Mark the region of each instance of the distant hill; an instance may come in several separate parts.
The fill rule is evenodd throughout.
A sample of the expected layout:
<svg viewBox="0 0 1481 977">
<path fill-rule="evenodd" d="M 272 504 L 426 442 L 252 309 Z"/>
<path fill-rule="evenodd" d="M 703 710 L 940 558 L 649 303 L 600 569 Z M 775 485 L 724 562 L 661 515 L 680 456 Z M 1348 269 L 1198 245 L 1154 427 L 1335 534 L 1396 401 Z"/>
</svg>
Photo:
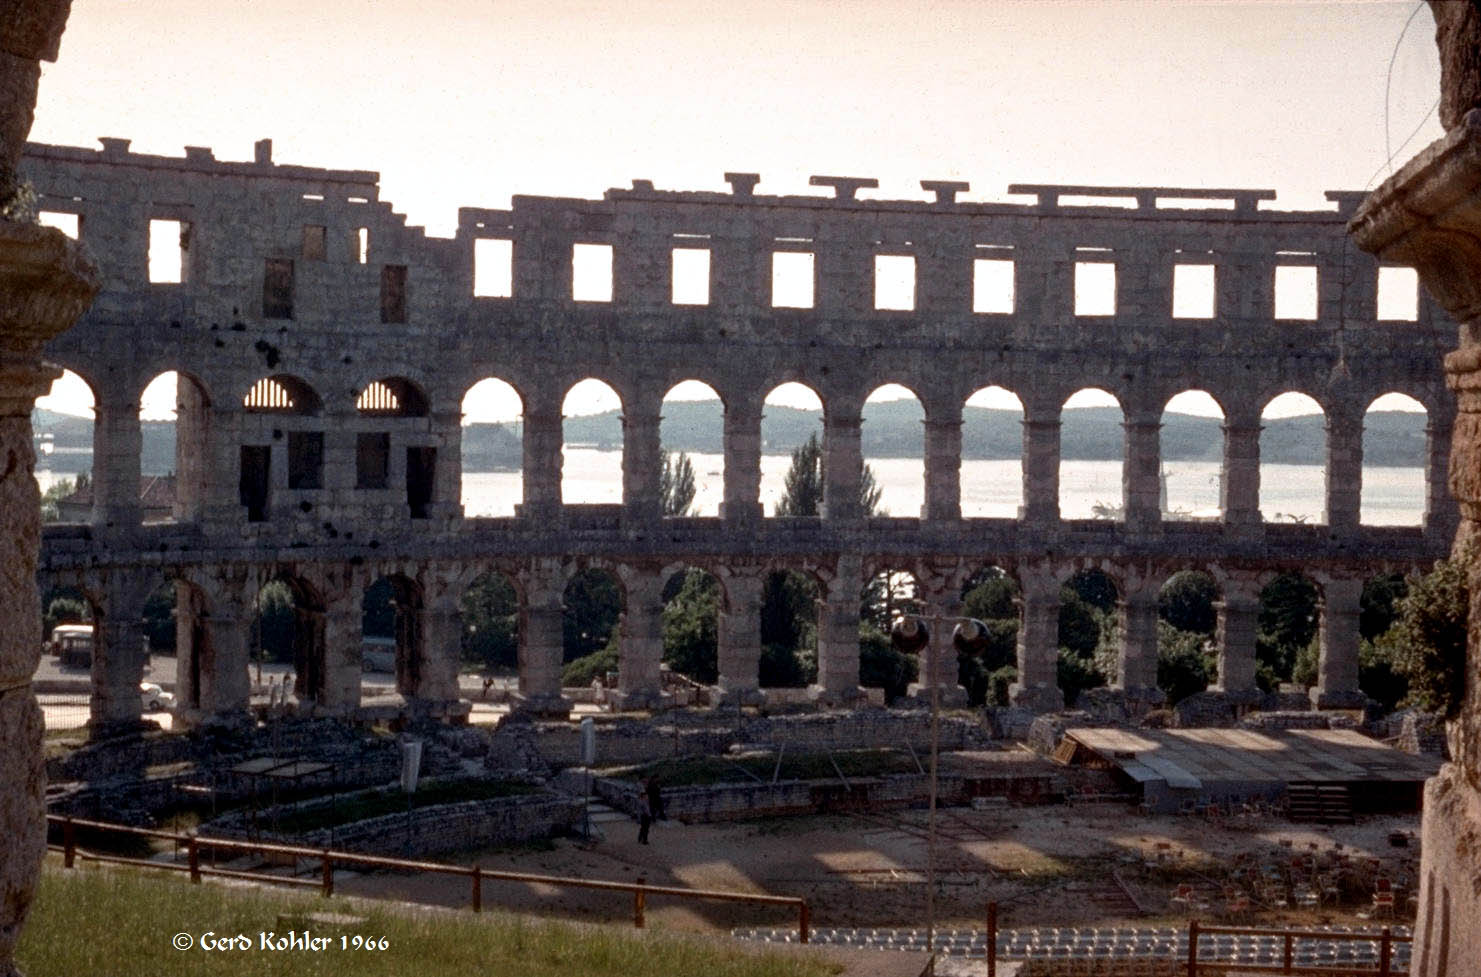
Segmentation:
<svg viewBox="0 0 1481 977">
<path fill-rule="evenodd" d="M 1424 421 L 1420 415 L 1401 412 L 1371 412 L 1367 417 L 1364 464 L 1382 467 L 1422 466 L 1425 461 Z M 919 457 L 922 443 L 921 408 L 912 400 L 870 404 L 862 433 L 866 457 Z M 1121 458 L 1124 438 L 1119 410 L 1112 407 L 1066 409 L 1061 433 L 1063 458 L 1079 460 L 1113 460 Z M 719 402 L 672 402 L 663 407 L 663 440 L 669 450 L 718 453 L 723 442 L 723 413 Z M 964 408 L 963 457 L 974 460 L 1009 460 L 1021 455 L 1021 415 L 1014 411 L 968 407 Z M 1325 419 L 1318 415 L 1269 420 L 1262 435 L 1262 459 L 1274 463 L 1322 464 Z M 471 471 L 517 470 L 522 464 L 522 424 L 468 424 L 463 430 L 462 453 L 464 467 Z M 51 434 L 55 450 L 45 462 L 54 471 L 72 473 L 91 469 L 92 420 L 37 409 L 31 416 L 37 435 Z M 1162 430 L 1163 455 L 1171 461 L 1219 461 L 1222 453 L 1222 423 L 1219 419 L 1167 413 Z M 820 412 L 782 407 L 766 407 L 762 424 L 763 452 L 785 455 L 822 427 Z M 174 472 L 174 421 L 144 421 L 142 427 L 141 469 L 144 475 Z M 568 441 L 613 451 L 622 447 L 619 411 L 567 419 L 566 434 Z"/>
</svg>

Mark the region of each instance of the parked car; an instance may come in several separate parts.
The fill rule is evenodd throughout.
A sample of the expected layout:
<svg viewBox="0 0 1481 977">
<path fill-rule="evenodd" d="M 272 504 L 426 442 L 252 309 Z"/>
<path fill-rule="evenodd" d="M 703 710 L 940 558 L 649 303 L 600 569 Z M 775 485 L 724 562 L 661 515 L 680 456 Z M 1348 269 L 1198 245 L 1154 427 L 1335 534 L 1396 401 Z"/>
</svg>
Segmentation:
<svg viewBox="0 0 1481 977">
<path fill-rule="evenodd" d="M 56 626 L 53 630 L 49 647 L 51 652 L 59 657 L 61 666 L 74 668 L 91 668 L 94 631 L 93 625 L 79 624 L 65 624 Z"/>
<path fill-rule="evenodd" d="M 173 708 L 175 704 L 175 697 L 172 693 L 165 691 L 156 683 L 140 682 L 141 705 L 144 712 L 150 712 L 165 711 Z"/>
<path fill-rule="evenodd" d="M 393 673 L 396 667 L 396 640 L 392 638 L 367 636 L 362 639 L 362 671 L 367 672 Z"/>
</svg>

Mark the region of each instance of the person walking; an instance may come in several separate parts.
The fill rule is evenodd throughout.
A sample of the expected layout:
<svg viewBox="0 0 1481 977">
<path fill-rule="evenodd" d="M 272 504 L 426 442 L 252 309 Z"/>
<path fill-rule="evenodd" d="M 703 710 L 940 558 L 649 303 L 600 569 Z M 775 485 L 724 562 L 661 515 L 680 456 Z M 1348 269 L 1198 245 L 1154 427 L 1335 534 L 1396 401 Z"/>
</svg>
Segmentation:
<svg viewBox="0 0 1481 977">
<path fill-rule="evenodd" d="M 653 820 L 666 820 L 666 817 L 660 784 L 656 776 L 651 776 L 646 779 L 645 788 L 650 813 Z"/>
<path fill-rule="evenodd" d="M 639 814 L 640 828 L 637 839 L 639 843 L 645 845 L 649 844 L 649 831 L 654 819 L 647 791 L 639 797 Z"/>
</svg>

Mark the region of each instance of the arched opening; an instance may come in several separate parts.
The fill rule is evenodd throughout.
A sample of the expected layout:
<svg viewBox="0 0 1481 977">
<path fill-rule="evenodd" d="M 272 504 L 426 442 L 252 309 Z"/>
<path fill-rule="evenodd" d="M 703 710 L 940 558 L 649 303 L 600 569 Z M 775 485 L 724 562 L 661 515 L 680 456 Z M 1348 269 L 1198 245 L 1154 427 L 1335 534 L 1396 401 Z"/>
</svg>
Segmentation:
<svg viewBox="0 0 1481 977">
<path fill-rule="evenodd" d="M 266 684 L 270 698 L 275 694 L 285 702 L 290 693 L 302 701 L 322 701 L 325 691 L 325 611 L 322 599 L 314 588 L 298 577 L 286 574 L 275 577 L 263 585 L 256 596 L 249 651 L 256 684 L 260 687 Z"/>
<path fill-rule="evenodd" d="M 1317 642 L 1320 619 L 1319 590 L 1310 579 L 1300 573 L 1283 573 L 1275 577 L 1261 589 L 1256 645 L 1256 677 L 1259 687 L 1267 692 L 1278 692 L 1282 684 L 1293 683 L 1304 689 L 1316 684 L 1319 651 Z"/>
<path fill-rule="evenodd" d="M 566 504 L 619 504 L 623 502 L 623 454 L 622 403 L 615 391 L 603 381 L 589 378 L 574 384 L 563 399 L 563 440 L 562 501 Z"/>
<path fill-rule="evenodd" d="M 961 498 L 962 516 L 970 518 L 1016 518 L 1023 504 L 1022 445 L 1024 410 L 1020 398 L 1000 386 L 989 386 L 976 391 L 965 401 L 962 430 Z"/>
<path fill-rule="evenodd" d="M 1302 393 L 1286 392 L 1272 399 L 1262 411 L 1260 442 L 1260 507 L 1263 519 L 1270 522 L 1321 523 L 1325 518 L 1326 433 L 1324 411 L 1314 399 Z"/>
<path fill-rule="evenodd" d="M 882 688 L 887 705 L 906 694 L 909 684 L 920 676 L 919 655 L 902 653 L 894 648 L 890 638 L 891 627 L 897 618 L 922 613 L 919 582 L 912 572 L 886 568 L 872 576 L 861 589 L 859 638 L 860 656 L 860 685 L 867 688 Z"/>
<path fill-rule="evenodd" d="M 1124 515 L 1122 476 L 1125 437 L 1120 403 L 1113 395 L 1096 388 L 1086 388 L 1076 392 L 1063 403 L 1061 415 L 1059 483 L 1059 501 L 1061 516 L 1066 519 L 1122 519 Z"/>
<path fill-rule="evenodd" d="M 1402 602 L 1409 592 L 1409 581 L 1402 573 L 1377 574 L 1364 582 L 1360 600 L 1359 684 L 1361 691 L 1387 712 L 1392 711 L 1409 693 L 1409 675 L 1401 663 L 1412 655 L 1411 640 L 1403 628 L 1394 628 L 1400 622 Z"/>
<path fill-rule="evenodd" d="M 984 647 L 976 653 L 959 655 L 959 682 L 967 691 L 970 705 L 1007 705 L 1009 688 L 1017 679 L 1017 639 L 1020 623 L 1019 586 L 1015 577 L 1000 566 L 988 566 L 971 575 L 962 588 L 962 615 L 983 621 L 987 628 L 987 639 Z"/>
<path fill-rule="evenodd" d="M 768 393 L 764 401 L 761 425 L 762 451 L 761 501 L 767 516 L 819 516 L 823 499 L 823 484 L 821 474 L 823 426 L 823 404 L 816 392 L 806 385 L 790 382 L 779 385 Z"/>
<path fill-rule="evenodd" d="M 1119 647 L 1118 620 L 1119 590 L 1114 580 L 1102 570 L 1090 569 L 1077 572 L 1061 587 L 1058 635 L 1058 682 L 1067 706 L 1071 706 L 1082 691 L 1104 685 L 1114 678 Z"/>
<path fill-rule="evenodd" d="M 817 580 L 809 574 L 794 570 L 777 570 L 768 574 L 763 585 L 760 630 L 762 647 L 759 666 L 759 685 L 764 688 L 804 687 L 817 680 L 817 644 L 821 589 Z"/>
<path fill-rule="evenodd" d="M 244 399 L 239 456 L 239 500 L 250 522 L 267 522 L 272 512 L 274 489 L 279 485 L 293 493 L 324 489 L 324 441 L 321 399 L 312 387 L 297 377 L 280 374 L 259 379 L 249 389 Z M 274 467 L 285 472 L 285 477 L 274 475 Z"/>
<path fill-rule="evenodd" d="M 1207 688 L 1217 676 L 1217 654 L 1213 644 L 1217 623 L 1217 603 L 1221 599 L 1217 582 L 1206 571 L 1186 570 L 1175 573 L 1163 584 L 1158 596 L 1157 683 L 1171 705 Z"/>
<path fill-rule="evenodd" d="M 513 581 L 507 574 L 491 570 L 480 575 L 471 582 L 460 599 L 461 625 L 460 657 L 464 664 L 477 669 L 486 683 L 512 680 L 517 673 L 520 632 L 520 598 Z"/>
<path fill-rule="evenodd" d="M 430 410 L 427 396 L 415 383 L 402 377 L 388 377 L 370 382 L 356 397 L 356 410 L 361 419 L 376 421 L 368 427 L 361 426 L 357 434 L 357 488 L 367 490 L 394 490 L 397 482 L 404 482 L 405 500 L 410 518 L 423 519 L 431 516 L 431 507 L 436 498 L 437 445 L 429 440 L 433 436 L 420 426 L 412 427 L 393 419 L 426 417 Z M 396 469 L 404 456 L 404 462 L 398 479 Z"/>
<path fill-rule="evenodd" d="M 461 501 L 465 517 L 506 517 L 515 515 L 515 507 L 523 501 L 523 401 L 517 391 L 504 380 L 486 378 L 471 386 L 462 400 L 461 459 Z"/>
<path fill-rule="evenodd" d="M 89 383 L 71 370 L 64 370 L 45 396 L 38 398 L 31 416 L 36 455 L 35 472 L 41 496 L 42 521 L 48 523 L 85 523 L 91 520 L 93 504 L 92 476 L 94 447 L 95 396 Z"/>
<path fill-rule="evenodd" d="M 356 409 L 361 415 L 383 417 L 426 417 L 429 411 L 428 398 L 417 384 L 403 377 L 387 377 L 370 382 L 356 397 Z"/>
<path fill-rule="evenodd" d="M 203 386 L 191 375 L 168 371 L 157 375 L 140 394 L 141 456 L 140 510 L 143 522 L 194 521 L 199 517 L 205 502 L 209 467 L 210 400 Z"/>
<path fill-rule="evenodd" d="M 667 517 L 694 516 L 717 517 L 724 494 L 724 405 L 712 387 L 700 381 L 687 380 L 673 386 L 664 396 L 660 426 L 660 439 L 664 465 L 661 478 L 663 515 Z"/>
<path fill-rule="evenodd" d="M 1169 399 L 1162 413 L 1159 445 L 1160 465 L 1160 508 L 1163 520 L 1186 521 L 1216 521 L 1222 518 L 1221 491 L 1224 413 L 1212 396 L 1201 390 L 1182 391 Z"/>
<path fill-rule="evenodd" d="M 1419 401 L 1401 393 L 1389 393 L 1376 398 L 1368 407 L 1363 420 L 1363 464 L 1361 486 L 1361 524 L 1422 526 L 1426 509 L 1427 411 Z"/>
<path fill-rule="evenodd" d="M 74 680 L 88 678 L 92 665 L 92 652 L 94 641 L 94 626 L 100 622 L 100 616 L 91 598 L 76 586 L 60 585 L 45 589 L 41 595 L 43 655 L 39 675 L 53 674 Z M 76 729 L 86 725 L 90 717 L 90 695 L 79 692 L 75 697 L 47 699 L 44 709 L 47 729 Z"/>
<path fill-rule="evenodd" d="M 723 591 L 717 578 L 707 571 L 693 567 L 687 567 L 668 578 L 663 589 L 663 663 L 673 671 L 703 685 L 712 685 L 718 680 L 718 627 Z"/>
<path fill-rule="evenodd" d="M 922 514 L 925 490 L 924 435 L 925 414 L 922 404 L 912 391 L 900 384 L 886 384 L 877 388 L 866 398 L 862 412 L 861 444 L 864 460 L 864 486 L 861 490 L 866 515 L 918 517 Z M 868 504 L 878 493 L 874 506 Z"/>
<path fill-rule="evenodd" d="M 362 640 L 360 657 L 362 669 L 362 702 L 370 697 L 398 692 L 413 696 L 419 689 L 426 650 L 422 590 L 417 583 L 398 573 L 378 578 L 367 588 L 362 599 Z"/>
<path fill-rule="evenodd" d="M 623 589 L 617 577 L 610 569 L 588 568 L 576 573 L 567 583 L 563 597 L 563 659 L 566 664 L 562 682 L 563 686 L 587 686 L 599 676 L 608 687 L 615 687 L 619 662 L 620 639 L 618 629 L 624 605 Z"/>
</svg>

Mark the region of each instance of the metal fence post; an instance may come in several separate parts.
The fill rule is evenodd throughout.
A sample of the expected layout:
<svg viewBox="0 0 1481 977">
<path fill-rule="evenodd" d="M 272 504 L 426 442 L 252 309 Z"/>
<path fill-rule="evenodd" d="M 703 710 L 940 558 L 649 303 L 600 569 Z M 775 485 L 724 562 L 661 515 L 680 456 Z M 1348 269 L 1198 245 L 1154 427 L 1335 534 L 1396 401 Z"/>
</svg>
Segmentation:
<svg viewBox="0 0 1481 977">
<path fill-rule="evenodd" d="M 987 944 L 986 948 L 988 977 L 996 977 L 996 961 L 997 953 L 996 949 L 998 922 L 998 905 L 996 900 L 988 903 L 987 912 Z"/>
<path fill-rule="evenodd" d="M 475 864 L 472 869 L 472 910 L 476 913 L 481 912 L 482 908 L 481 875 L 481 866 Z"/>
<path fill-rule="evenodd" d="M 809 943 L 810 939 L 810 911 L 809 906 L 806 900 L 801 900 L 799 907 L 799 941 L 804 944 Z"/>
<path fill-rule="evenodd" d="M 1292 973 L 1294 950 L 1294 940 L 1291 933 L 1287 932 L 1284 937 L 1283 956 L 1283 973 L 1288 974 Z"/>
<path fill-rule="evenodd" d="M 634 923 L 636 928 L 645 928 L 645 877 L 639 876 L 633 890 L 634 896 Z"/>
<path fill-rule="evenodd" d="M 75 860 L 75 826 L 70 815 L 66 815 L 63 825 L 64 867 L 73 869 Z"/>
<path fill-rule="evenodd" d="M 330 849 L 325 848 L 322 854 L 322 888 L 324 897 L 329 899 L 333 894 L 334 888 L 333 865 Z"/>
<path fill-rule="evenodd" d="M 1198 971 L 1198 943 L 1199 927 L 1198 920 L 1195 918 L 1190 920 L 1188 934 L 1188 948 L 1187 977 L 1197 977 Z"/>
<path fill-rule="evenodd" d="M 1391 955 L 1392 951 L 1391 932 L 1390 927 L 1384 927 L 1381 934 L 1379 972 L 1380 977 L 1390 977 L 1391 971 Z"/>
<path fill-rule="evenodd" d="M 190 879 L 193 884 L 199 884 L 201 880 L 198 840 L 194 835 L 188 839 L 187 853 Z"/>
</svg>

